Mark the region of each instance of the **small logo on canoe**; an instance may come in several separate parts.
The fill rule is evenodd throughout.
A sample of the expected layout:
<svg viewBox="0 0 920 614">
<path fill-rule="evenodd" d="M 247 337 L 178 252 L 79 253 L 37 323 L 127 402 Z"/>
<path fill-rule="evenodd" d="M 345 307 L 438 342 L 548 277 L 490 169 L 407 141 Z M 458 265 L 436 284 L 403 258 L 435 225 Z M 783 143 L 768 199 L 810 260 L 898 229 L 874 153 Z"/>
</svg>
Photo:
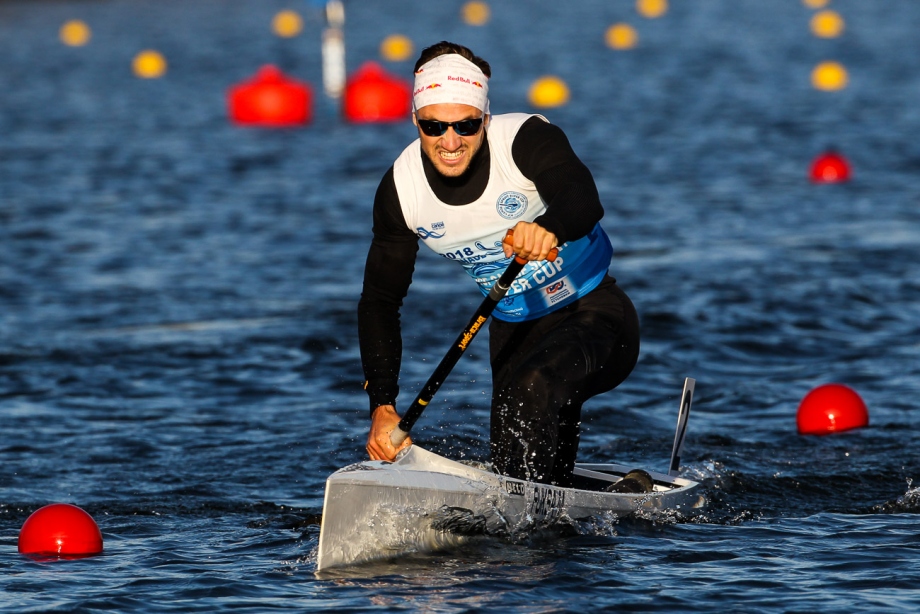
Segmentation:
<svg viewBox="0 0 920 614">
<path fill-rule="evenodd" d="M 534 484 L 534 498 L 530 505 L 530 513 L 534 518 L 549 522 L 559 518 L 561 516 L 565 503 L 565 491 L 561 489 L 544 486 L 539 484 Z"/>
<path fill-rule="evenodd" d="M 504 484 L 507 493 L 511 495 L 522 496 L 525 494 L 524 485 L 522 482 L 514 482 L 505 480 Z"/>
</svg>

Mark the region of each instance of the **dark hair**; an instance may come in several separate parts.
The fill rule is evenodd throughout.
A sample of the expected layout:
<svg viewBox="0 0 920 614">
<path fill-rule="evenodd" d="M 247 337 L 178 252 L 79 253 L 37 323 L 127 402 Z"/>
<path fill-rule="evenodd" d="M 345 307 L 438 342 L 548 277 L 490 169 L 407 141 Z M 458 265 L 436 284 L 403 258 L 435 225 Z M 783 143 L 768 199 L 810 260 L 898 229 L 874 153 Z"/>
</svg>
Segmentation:
<svg viewBox="0 0 920 614">
<path fill-rule="evenodd" d="M 438 56 L 449 54 L 456 54 L 460 55 L 474 64 L 481 70 L 486 77 L 491 78 L 491 69 L 489 63 L 483 59 L 477 56 L 468 48 L 462 45 L 445 41 L 441 41 L 423 49 L 415 65 L 414 70 L 416 72 L 426 63 Z"/>
</svg>

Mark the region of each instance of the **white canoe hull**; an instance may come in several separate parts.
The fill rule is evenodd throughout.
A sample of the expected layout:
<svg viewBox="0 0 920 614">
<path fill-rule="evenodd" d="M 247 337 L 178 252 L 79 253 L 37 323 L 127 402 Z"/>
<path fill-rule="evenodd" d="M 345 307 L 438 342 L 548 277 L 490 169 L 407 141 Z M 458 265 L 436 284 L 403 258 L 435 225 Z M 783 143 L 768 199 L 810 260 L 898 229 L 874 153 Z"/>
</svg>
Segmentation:
<svg viewBox="0 0 920 614">
<path fill-rule="evenodd" d="M 431 552 L 461 544 L 472 535 L 515 535 L 530 530 L 607 514 L 626 515 L 641 510 L 673 510 L 688 512 L 705 504 L 697 482 L 649 471 L 656 482 L 652 493 L 630 494 L 562 488 L 513 479 L 445 458 L 413 445 L 394 462 L 366 461 L 336 471 L 327 481 L 316 571 L 391 558 L 409 552 Z M 614 483 L 634 467 L 612 464 L 578 464 L 575 475 Z"/>
</svg>

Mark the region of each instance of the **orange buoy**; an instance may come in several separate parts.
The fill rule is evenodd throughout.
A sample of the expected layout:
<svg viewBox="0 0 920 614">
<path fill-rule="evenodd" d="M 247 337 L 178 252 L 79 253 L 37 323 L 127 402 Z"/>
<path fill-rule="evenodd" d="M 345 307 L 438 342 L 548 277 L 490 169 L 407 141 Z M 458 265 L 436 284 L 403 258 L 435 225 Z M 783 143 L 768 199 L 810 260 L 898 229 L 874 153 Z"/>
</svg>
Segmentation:
<svg viewBox="0 0 920 614">
<path fill-rule="evenodd" d="M 638 13 L 644 17 L 651 19 L 657 18 L 663 16 L 668 10 L 668 4 L 667 0 L 636 0 L 636 9 Z"/>
<path fill-rule="evenodd" d="M 528 92 L 528 98 L 532 106 L 539 108 L 549 108 L 562 106 L 568 103 L 570 96 L 570 91 L 567 85 L 561 78 L 551 75 L 546 75 L 533 82 Z"/>
<path fill-rule="evenodd" d="M 618 50 L 626 50 L 634 48 L 638 41 L 638 35 L 635 29 L 631 25 L 624 23 L 617 23 L 610 26 L 605 33 L 606 44 L 613 49 Z"/>
<path fill-rule="evenodd" d="M 847 87 L 849 80 L 849 75 L 845 68 L 841 63 L 834 61 L 826 61 L 820 63 L 813 69 L 811 77 L 813 87 L 818 90 L 830 92 L 839 91 Z"/>
<path fill-rule="evenodd" d="M 76 19 L 68 21 L 60 28 L 59 35 L 62 42 L 67 45 L 77 47 L 86 45 L 91 39 L 92 33 L 89 27 L 85 22 Z"/>
<path fill-rule="evenodd" d="M 840 154 L 834 151 L 826 151 L 813 160 L 810 171 L 810 178 L 812 182 L 819 183 L 841 183 L 849 180 L 851 176 L 851 168 L 847 159 Z"/>
<path fill-rule="evenodd" d="M 842 16 L 834 10 L 823 10 L 815 14 L 810 21 L 810 26 L 812 33 L 816 36 L 823 38 L 834 38 L 840 36 L 843 32 L 845 28 L 845 22 Z"/>
<path fill-rule="evenodd" d="M 461 15 L 464 21 L 467 25 L 478 26 L 482 26 L 489 22 L 491 15 L 491 11 L 487 3 L 479 1 L 469 1 L 462 6 Z"/>
<path fill-rule="evenodd" d="M 360 123 L 403 121 L 411 115 L 411 86 L 408 82 L 388 74 L 380 65 L 374 62 L 365 62 L 346 83 L 343 105 L 343 114 L 348 121 Z"/>
<path fill-rule="evenodd" d="M 75 505 L 56 503 L 42 507 L 30 515 L 21 528 L 18 541 L 18 551 L 23 554 L 64 558 L 80 557 L 98 554 L 103 551 L 102 535 L 94 519 L 85 511 Z"/>
<path fill-rule="evenodd" d="M 289 78 L 273 65 L 264 65 L 251 80 L 231 87 L 228 92 L 228 110 L 231 118 L 236 124 L 267 127 L 287 127 L 305 125 L 312 120 L 312 90 L 309 85 Z"/>
<path fill-rule="evenodd" d="M 272 30 L 278 36 L 284 38 L 292 38 L 300 34 L 303 29 L 303 21 L 300 15 L 296 11 L 290 10 L 282 10 L 273 17 L 272 24 Z"/>
<path fill-rule="evenodd" d="M 148 49 L 137 54 L 132 61 L 132 70 L 137 77 L 145 79 L 155 79 L 164 76 L 167 70 L 167 63 L 165 57 L 157 51 Z"/>
<path fill-rule="evenodd" d="M 840 384 L 827 384 L 818 387 L 809 392 L 800 403 L 796 417 L 798 433 L 820 435 L 846 431 L 867 426 L 869 419 L 867 407 L 857 392 L 847 386 Z"/>
</svg>

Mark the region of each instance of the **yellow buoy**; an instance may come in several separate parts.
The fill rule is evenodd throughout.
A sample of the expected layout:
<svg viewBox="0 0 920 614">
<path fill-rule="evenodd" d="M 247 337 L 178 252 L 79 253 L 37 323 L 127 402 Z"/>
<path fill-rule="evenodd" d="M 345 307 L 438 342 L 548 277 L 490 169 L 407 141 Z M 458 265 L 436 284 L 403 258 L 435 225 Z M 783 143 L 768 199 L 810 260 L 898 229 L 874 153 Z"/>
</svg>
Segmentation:
<svg viewBox="0 0 920 614">
<path fill-rule="evenodd" d="M 414 49 L 412 41 L 408 37 L 398 34 L 387 36 L 380 45 L 380 54 L 382 58 L 388 61 L 398 62 L 407 60 L 413 55 Z"/>
<path fill-rule="evenodd" d="M 817 9 L 825 7 L 829 2 L 829 0 L 803 0 L 803 4 L 808 8 Z"/>
<path fill-rule="evenodd" d="M 668 11 L 668 4 L 667 0 L 636 0 L 636 11 L 642 16 L 648 18 L 657 18 L 662 16 Z"/>
<path fill-rule="evenodd" d="M 134 59 L 132 65 L 134 74 L 139 77 L 149 79 L 162 77 L 166 72 L 167 68 L 167 64 L 163 55 L 158 52 L 151 50 L 146 50 L 137 54 Z"/>
<path fill-rule="evenodd" d="M 811 29 L 814 35 L 823 38 L 834 38 L 840 36 L 844 30 L 845 26 L 845 22 L 840 14 L 832 10 L 824 10 L 815 14 L 812 18 L 810 22 Z"/>
<path fill-rule="evenodd" d="M 635 29 L 627 23 L 615 23 L 607 29 L 605 37 L 607 46 L 617 50 L 622 50 L 631 49 L 635 47 L 638 41 L 638 35 Z"/>
<path fill-rule="evenodd" d="M 539 108 L 543 108 L 556 107 L 564 105 L 568 102 L 570 95 L 568 87 L 562 79 L 554 76 L 543 76 L 536 80 L 531 86 L 528 95 L 529 100 L 532 105 Z"/>
<path fill-rule="evenodd" d="M 461 13 L 464 21 L 467 25 L 480 26 L 484 25 L 490 20 L 490 9 L 487 3 L 479 1 L 470 1 L 463 5 Z"/>
<path fill-rule="evenodd" d="M 303 28 L 303 22 L 301 16 L 296 12 L 292 10 L 282 10 L 275 15 L 272 21 L 272 30 L 277 36 L 285 38 L 291 38 L 300 34 Z"/>
<path fill-rule="evenodd" d="M 91 31 L 87 24 L 80 20 L 69 20 L 61 28 L 59 32 L 59 36 L 62 42 L 69 46 L 82 46 L 87 44 L 91 37 Z"/>
<path fill-rule="evenodd" d="M 846 87 L 848 83 L 848 75 L 846 70 L 839 62 L 827 61 L 819 64 L 814 68 L 811 78 L 813 86 L 817 89 L 825 91 L 835 91 L 840 90 Z"/>
</svg>

